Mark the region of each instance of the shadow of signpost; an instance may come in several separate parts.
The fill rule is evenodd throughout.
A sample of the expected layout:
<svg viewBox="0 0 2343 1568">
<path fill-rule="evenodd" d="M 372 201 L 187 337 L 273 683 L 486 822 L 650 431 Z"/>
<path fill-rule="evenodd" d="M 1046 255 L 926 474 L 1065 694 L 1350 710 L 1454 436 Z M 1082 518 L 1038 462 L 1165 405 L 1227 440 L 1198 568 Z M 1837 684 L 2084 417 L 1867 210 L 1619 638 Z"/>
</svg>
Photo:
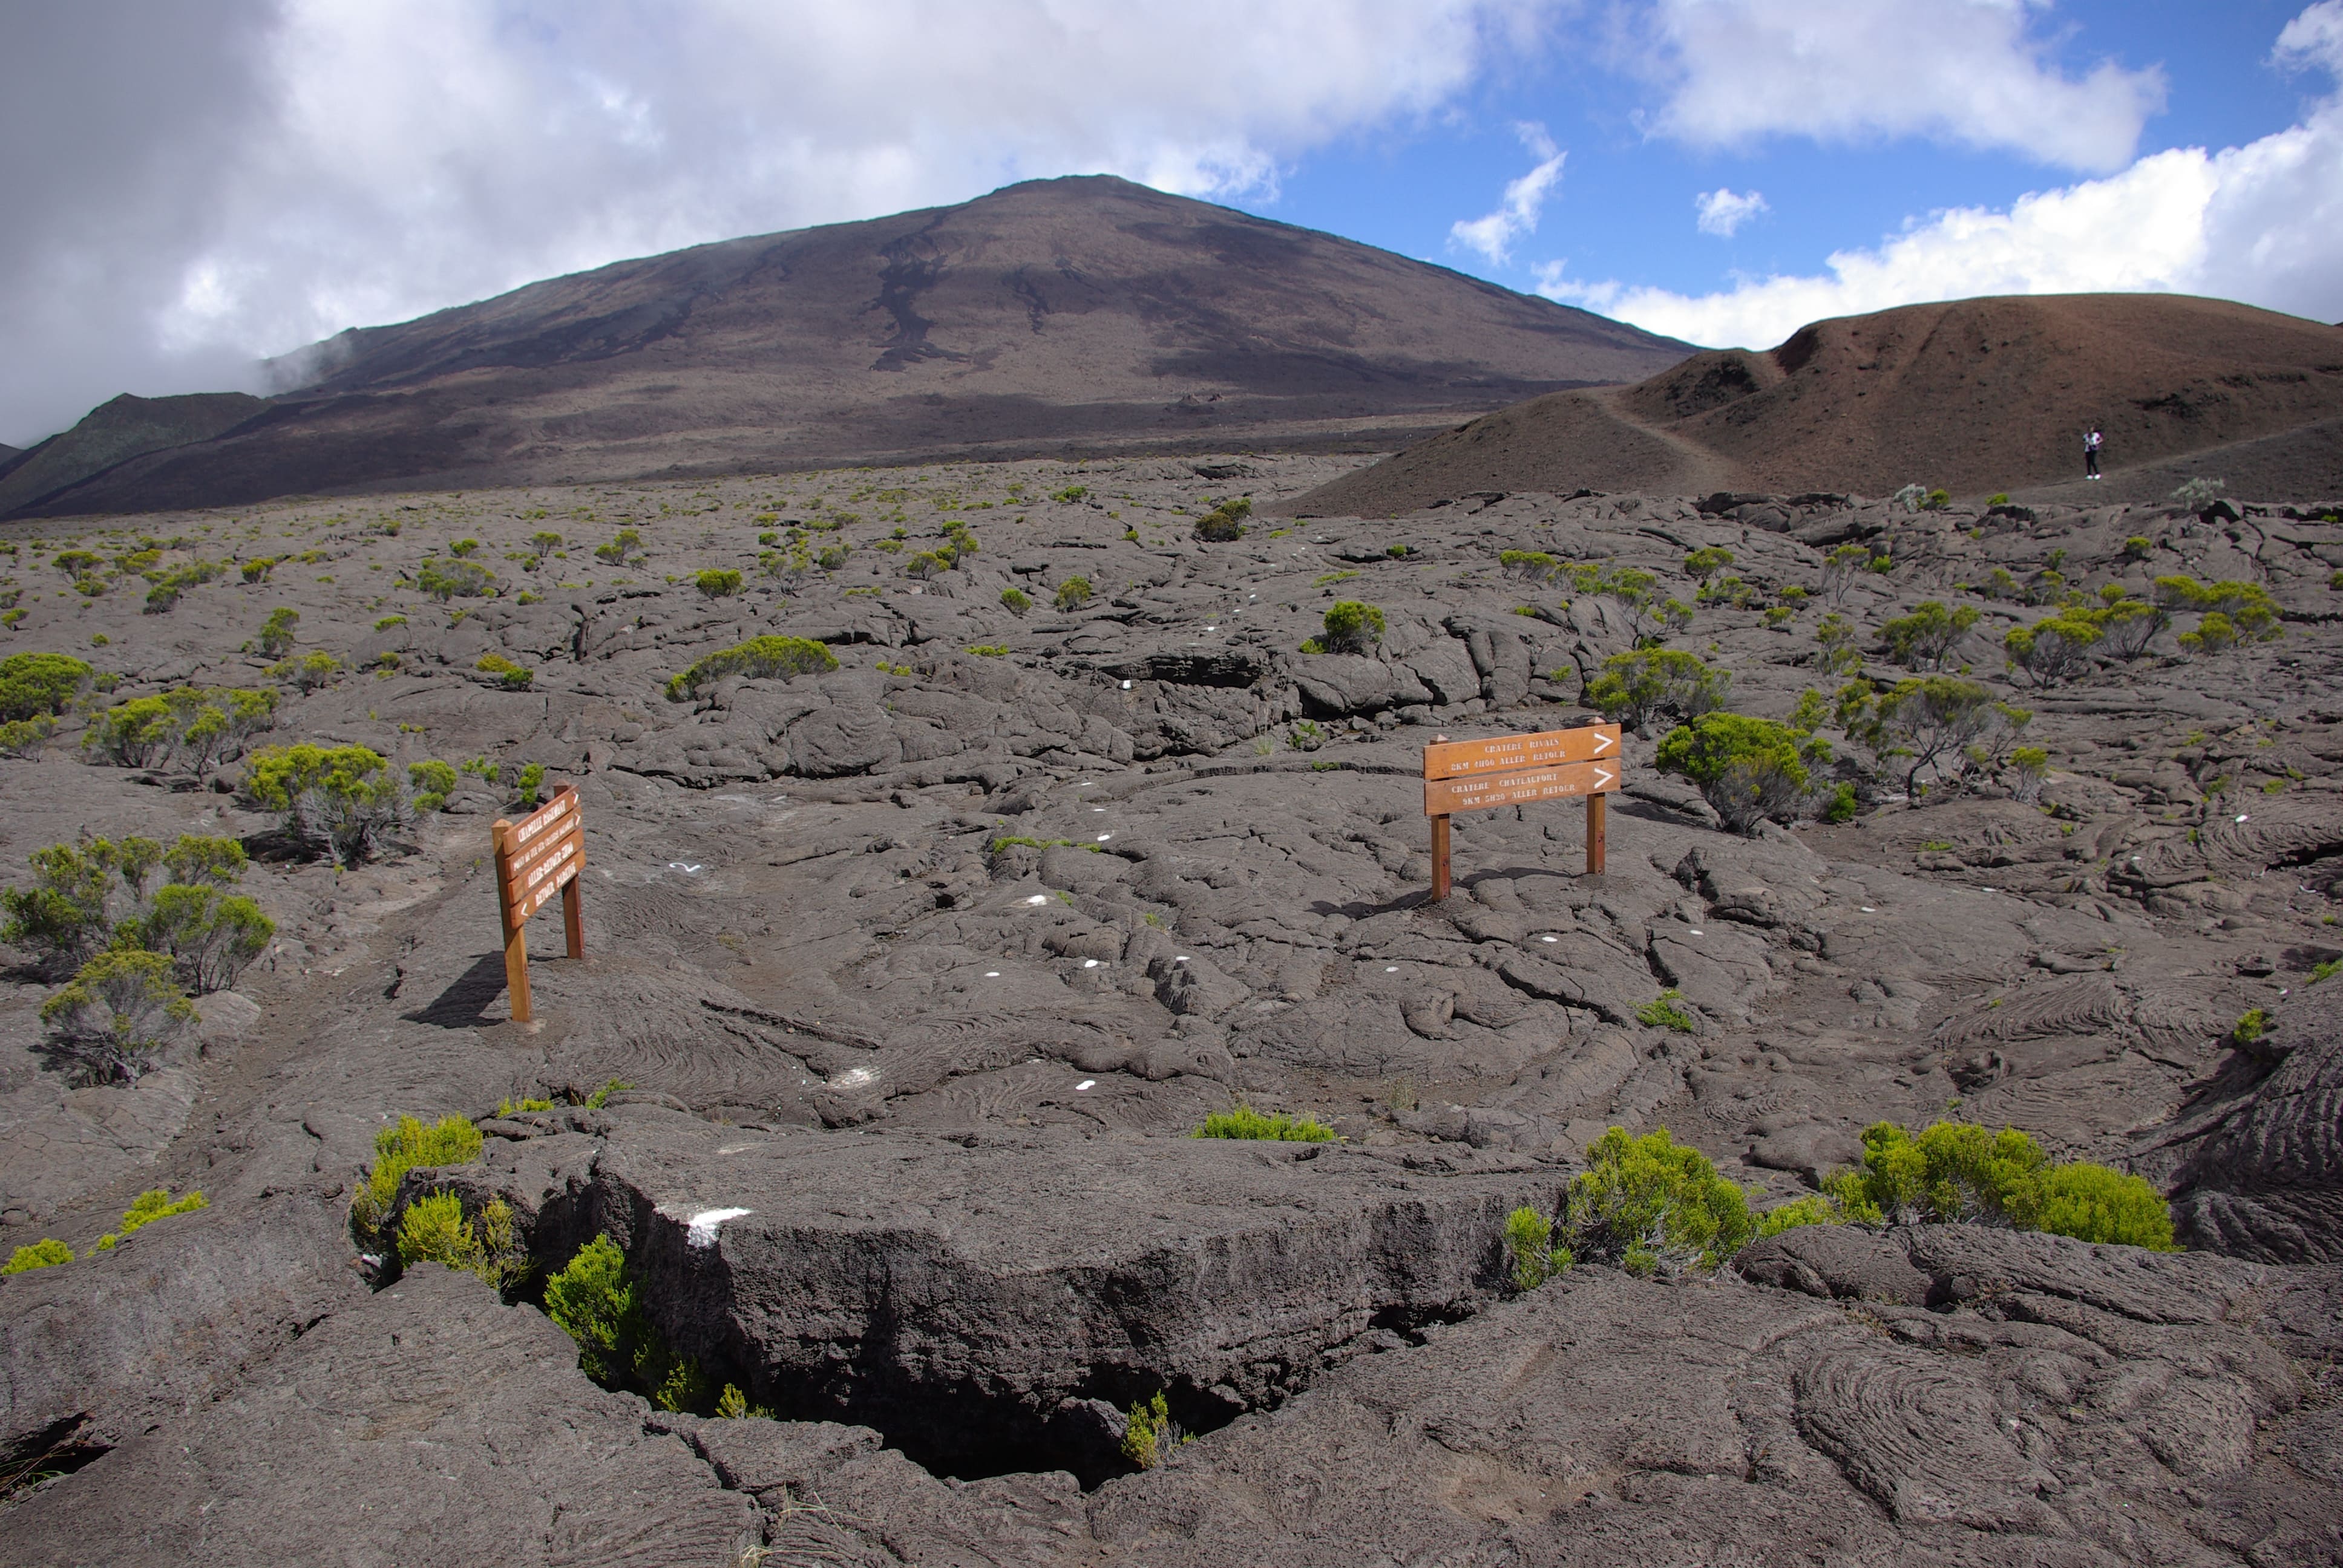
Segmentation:
<svg viewBox="0 0 2343 1568">
<path fill-rule="evenodd" d="M 480 956 L 463 974 L 422 1009 L 402 1015 L 408 1020 L 450 1029 L 479 1027 L 491 1021 L 485 1010 L 506 989 L 506 973 L 503 956 L 499 951 Z"/>
</svg>

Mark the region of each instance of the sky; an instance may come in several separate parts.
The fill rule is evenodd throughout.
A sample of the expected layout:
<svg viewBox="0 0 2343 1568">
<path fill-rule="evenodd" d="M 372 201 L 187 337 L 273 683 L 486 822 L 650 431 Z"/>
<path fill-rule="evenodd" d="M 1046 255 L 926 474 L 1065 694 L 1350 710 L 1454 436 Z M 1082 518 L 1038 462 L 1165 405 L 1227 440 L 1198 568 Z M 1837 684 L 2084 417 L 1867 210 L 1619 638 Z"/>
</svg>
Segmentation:
<svg viewBox="0 0 2343 1568">
<path fill-rule="evenodd" d="M 1020 179 L 1101 171 L 1360 240 L 1705 346 L 1773 347 L 1806 321 L 1931 299 L 2003 293 L 2173 289 L 2343 322 L 2343 0 L 0 0 L 0 443 L 29 445 L 116 394 L 269 388 L 259 362 L 352 327 L 397 321 L 556 275 L 697 243 L 961 201 Z"/>
</svg>

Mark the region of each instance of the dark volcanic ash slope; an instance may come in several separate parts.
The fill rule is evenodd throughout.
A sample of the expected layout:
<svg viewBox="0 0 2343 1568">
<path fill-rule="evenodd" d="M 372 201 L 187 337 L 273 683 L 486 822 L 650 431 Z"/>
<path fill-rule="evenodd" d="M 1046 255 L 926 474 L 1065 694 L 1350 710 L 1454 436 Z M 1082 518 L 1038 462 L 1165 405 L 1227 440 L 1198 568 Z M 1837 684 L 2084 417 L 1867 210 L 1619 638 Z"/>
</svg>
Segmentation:
<svg viewBox="0 0 2343 1568">
<path fill-rule="evenodd" d="M 1768 354 L 1732 349 L 1700 354 L 1634 387 L 1554 394 L 1479 418 L 1301 499 L 1305 514 L 1391 516 L 1471 492 L 1534 489 L 1891 493 L 1914 481 L 1966 495 L 2067 488 L 2087 502 L 2157 499 L 2189 473 L 2219 475 L 2239 492 L 2311 498 L 2343 491 L 2343 329 L 2224 301 L 2156 295 L 1993 297 L 1921 306 L 1811 324 Z M 2109 480 L 2081 492 L 2081 435 L 2095 421 L 2105 428 Z"/>
<path fill-rule="evenodd" d="M 1025 183 L 956 206 L 711 245 L 557 279 L 398 326 L 350 331 L 308 352 L 324 376 L 221 440 L 144 458 L 40 504 L 49 515 L 244 503 L 268 496 L 432 485 L 469 486 L 900 461 L 910 457 L 1348 441 L 1384 444 L 1544 390 L 1637 379 L 1682 358 L 1689 346 L 1358 244 L 1101 176 Z"/>
<path fill-rule="evenodd" d="M 402 1562 L 1172 1564 L 1805 1563 L 2328 1563 L 2343 1524 L 2335 986 L 2343 887 L 2343 739 L 2332 507 L 1906 511 L 1885 504 L 1534 496 L 1195 540 L 1195 513 L 1238 487 L 1264 508 L 1336 475 L 1337 457 L 1018 465 L 289 505 L 13 541 L 14 648 L 85 652 L 120 678 L 107 699 L 283 679 L 249 645 L 273 609 L 298 609 L 296 652 L 340 661 L 283 699 L 273 739 L 367 744 L 404 763 L 484 759 L 373 864 L 271 859 L 239 883 L 279 922 L 270 951 L 136 1082 L 75 1086 L 38 1018 L 55 987 L 18 951 L 0 977 L 0 1250 L 53 1235 L 76 1257 L 0 1280 L 0 1537 L 8 1561 L 327 1561 L 357 1539 Z M 1574 807 L 1459 819 L 1455 896 L 1426 905 L 1422 743 L 1575 723 L 1584 675 L 1630 642 L 1616 604 L 1523 578 L 1507 550 L 1648 569 L 1698 609 L 1676 646 L 1731 669 L 1736 709 L 1779 716 L 1816 686 L 1824 615 L 1856 623 L 1869 674 L 1896 679 L 1877 628 L 1928 597 L 1980 609 L 1955 658 L 2029 709 L 2050 767 L 2031 800 L 2015 773 L 1739 838 L 1633 738 L 1604 875 L 1587 877 Z M 1642 1279 L 1591 1262 L 1525 1297 L 1509 1292 L 1497 1236 L 1513 1205 L 1552 1206 L 1604 1128 L 1670 1129 L 1772 1206 L 1853 1157 L 1864 1125 L 1953 1114 L 2137 1170 L 2169 1191 L 2194 1252 L 2171 1256 L 1972 1225 L 1790 1231 L 1713 1278 Z M 346 1224 L 377 1131 L 400 1113 L 474 1120 L 486 1152 L 406 1183 L 508 1204 L 540 1270 L 601 1233 L 624 1249 L 662 1333 L 782 1419 L 679 1416 L 594 1387 L 537 1305 L 427 1264 L 388 1280 Z M 1999 634 L 2050 610 L 1963 587 L 2056 571 L 2078 588 L 2177 573 L 2265 588 L 2285 635 L 2221 651 L 2183 610 L 2141 656 L 2024 689 L 1999 668 Z M 235 834 L 281 855 L 277 819 L 170 767 L 121 768 L 75 746 L 80 711 L 0 768 L 0 861 L 93 834 Z M 586 960 L 537 924 L 536 1027 L 510 1020 L 484 847 L 518 763 L 577 784 L 587 818 Z M 771 631 L 822 640 L 839 668 L 669 697 L 668 678 L 705 654 Z M 1236 1144 L 1187 1135 L 1234 1098 L 1328 1121 L 1341 1144 Z M 1157 1394 L 1196 1439 L 1143 1474 L 1119 1457 L 1125 1410 Z M 448 604 L 421 591 L 424 553 L 468 538 L 502 592 Z M 1338 594 L 1386 611 L 1372 656 L 1300 653 Z M 98 1248 L 136 1192 L 166 1184 L 210 1203 Z M 156 608 L 140 572 L 238 559 Z M 1894 569 L 1831 574 L 1829 549 L 1872 542 Z M 1693 548 L 1731 549 L 1735 580 L 1689 581 Z M 627 526 L 649 553 L 620 566 L 589 549 Z M 830 564 L 761 544 L 800 528 Z M 708 568 L 741 570 L 740 592 L 702 596 Z"/>
</svg>

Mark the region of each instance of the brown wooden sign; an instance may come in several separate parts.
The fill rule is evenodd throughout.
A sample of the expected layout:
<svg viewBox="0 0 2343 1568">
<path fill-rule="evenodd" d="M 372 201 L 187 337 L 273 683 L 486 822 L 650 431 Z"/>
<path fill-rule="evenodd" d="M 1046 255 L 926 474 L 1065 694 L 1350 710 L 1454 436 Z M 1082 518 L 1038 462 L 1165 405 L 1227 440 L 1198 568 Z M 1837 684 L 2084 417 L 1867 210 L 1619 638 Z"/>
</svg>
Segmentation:
<svg viewBox="0 0 2343 1568">
<path fill-rule="evenodd" d="M 1587 802 L 1587 869 L 1591 875 L 1604 871 L 1606 859 L 1607 795 L 1622 788 L 1621 728 L 1612 724 L 1472 741 L 1434 743 L 1424 749 L 1425 810 L 1433 825 L 1433 900 L 1444 900 L 1450 890 L 1450 816 L 1456 812 L 1528 804 L 1580 796 Z"/>
<path fill-rule="evenodd" d="M 562 898 L 568 955 L 574 960 L 584 957 L 579 875 L 585 863 L 580 802 L 572 785 L 562 784 L 544 806 L 518 822 L 499 819 L 493 826 L 498 885 L 512 1018 L 520 1023 L 533 1020 L 524 930 L 526 921 L 558 894 Z"/>
</svg>

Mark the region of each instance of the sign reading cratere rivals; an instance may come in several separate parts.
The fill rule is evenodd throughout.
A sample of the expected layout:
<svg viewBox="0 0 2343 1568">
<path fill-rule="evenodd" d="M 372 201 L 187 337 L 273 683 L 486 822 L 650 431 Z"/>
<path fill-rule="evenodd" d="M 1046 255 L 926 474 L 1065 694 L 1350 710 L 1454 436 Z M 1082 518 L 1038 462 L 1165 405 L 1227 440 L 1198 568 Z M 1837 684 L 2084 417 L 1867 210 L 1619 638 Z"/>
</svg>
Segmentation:
<svg viewBox="0 0 2343 1568">
<path fill-rule="evenodd" d="M 583 959 L 580 873 L 584 865 L 582 815 L 574 786 L 558 785 L 548 803 L 518 822 L 499 819 L 492 826 L 511 1016 L 515 1021 L 528 1022 L 533 1019 L 524 931 L 525 922 L 558 894 L 562 899 L 568 956 Z"/>
<path fill-rule="evenodd" d="M 1450 816 L 1456 812 L 1528 804 L 1571 797 L 1585 798 L 1587 871 L 1594 875 L 1604 870 L 1608 795 L 1621 789 L 1621 729 L 1616 723 L 1568 729 L 1431 745 L 1423 751 L 1425 809 L 1432 821 L 1433 900 L 1443 900 L 1450 891 Z"/>
</svg>

